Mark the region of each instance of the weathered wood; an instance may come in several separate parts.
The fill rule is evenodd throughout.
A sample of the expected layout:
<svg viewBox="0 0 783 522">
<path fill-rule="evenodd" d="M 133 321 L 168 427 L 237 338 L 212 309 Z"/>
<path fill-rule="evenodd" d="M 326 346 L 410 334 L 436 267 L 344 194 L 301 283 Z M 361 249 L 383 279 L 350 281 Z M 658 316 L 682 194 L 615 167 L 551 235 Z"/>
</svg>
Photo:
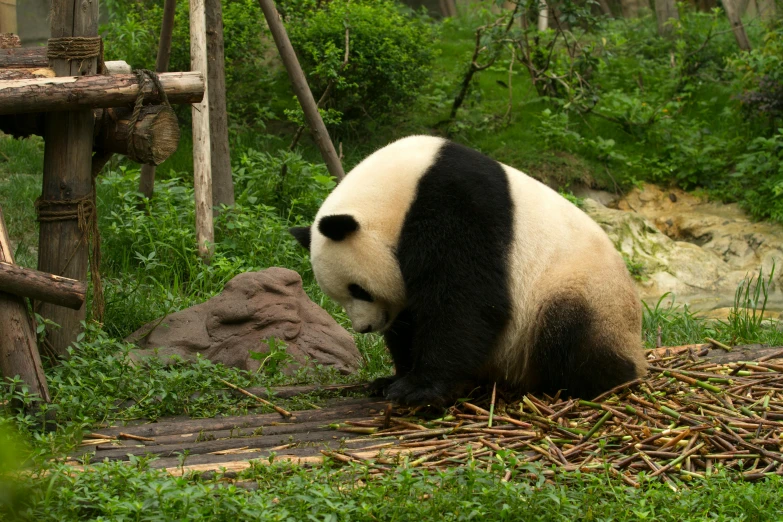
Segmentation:
<svg viewBox="0 0 783 522">
<path fill-rule="evenodd" d="M 110 108 L 96 111 L 96 120 L 100 122 L 96 127 L 95 143 L 98 150 L 125 155 L 134 162 L 150 165 L 158 165 L 164 161 L 176 151 L 178 145 L 180 134 L 179 124 L 175 113 L 172 108 L 162 105 L 148 105 L 141 109 L 131 137 L 134 146 L 129 148 L 128 137 L 131 132 L 131 122 L 133 110 L 126 108 Z"/>
<path fill-rule="evenodd" d="M 136 75 L 114 75 L 75 76 L 16 80 L 0 82 L 0 114 L 64 111 L 72 111 L 77 109 L 114 107 L 127 105 L 133 103 L 138 95 L 139 83 Z M 203 75 L 198 72 L 177 72 L 160 74 L 160 81 L 170 103 L 196 103 L 204 97 L 204 86 Z M 149 82 L 145 82 L 144 93 L 151 96 L 154 92 L 154 86 Z"/>
<path fill-rule="evenodd" d="M 92 189 L 92 147 L 94 122 L 92 108 L 79 102 L 81 86 L 95 80 L 111 80 L 115 77 L 97 76 L 97 57 L 82 60 L 52 59 L 50 65 L 59 78 L 4 82 L 0 90 L 0 105 L 6 104 L 14 90 L 9 84 L 32 82 L 44 82 L 45 86 L 21 88 L 18 92 L 27 94 L 15 102 L 18 106 L 0 113 L 41 112 L 52 110 L 45 102 L 51 97 L 46 95 L 54 85 L 59 87 L 62 96 L 61 109 L 69 109 L 73 112 L 52 112 L 45 118 L 43 186 L 40 200 L 52 210 L 72 209 L 73 205 L 50 205 L 47 201 L 80 201 L 90 196 Z M 88 264 L 88 243 L 85 230 L 81 230 L 79 219 L 40 222 L 38 270 L 45 272 L 86 282 Z M 53 0 L 51 12 L 51 38 L 72 37 L 96 37 L 98 33 L 98 1 L 86 2 L 79 0 Z M 46 340 L 55 356 L 66 357 L 68 347 L 76 340 L 86 316 L 85 307 L 73 310 L 47 303 L 41 303 L 39 314 L 60 327 L 47 327 Z M 69 103 L 68 97 L 77 98 Z M 45 83 L 55 82 L 53 86 Z"/>
<path fill-rule="evenodd" d="M 296 55 L 274 4 L 273 0 L 258 0 L 291 82 L 295 93 L 303 110 L 308 126 L 330 174 L 340 181 L 345 175 L 344 170 L 327 131 Z"/>
<path fill-rule="evenodd" d="M 0 68 L 7 68 L 20 67 L 24 68 L 39 67 L 48 67 L 49 63 L 47 56 L 47 47 L 31 47 L 29 48 L 12 48 L 0 49 Z"/>
<path fill-rule="evenodd" d="M 194 188 L 197 244 L 199 255 L 205 262 L 209 262 L 213 251 L 214 235 L 213 217 L 212 174 L 209 105 L 209 83 L 205 81 L 203 100 L 197 104 L 193 104 L 192 115 L 194 178 Z M 190 23 L 191 69 L 200 72 L 206 80 L 208 76 L 208 62 L 206 36 L 206 17 L 204 0 L 190 0 Z"/>
<path fill-rule="evenodd" d="M 204 0 L 206 20 L 206 39 L 208 62 L 209 122 L 212 171 L 212 199 L 213 207 L 219 208 L 220 205 L 233 206 L 235 201 L 229 147 L 226 95 L 223 24 L 221 0 Z"/>
<path fill-rule="evenodd" d="M 21 267 L 8 262 L 0 261 L 0 291 L 77 310 L 84 304 L 86 290 L 86 283 L 76 280 L 45 273 L 35 270 Z"/>
<path fill-rule="evenodd" d="M 32 68 L 16 68 L 0 69 L 0 81 L 41 78 L 52 78 L 56 76 L 53 70 L 47 67 L 34 67 Z"/>
<path fill-rule="evenodd" d="M 0 33 L 17 33 L 17 0 L 0 0 Z"/>
<path fill-rule="evenodd" d="M 155 69 L 157 73 L 165 72 L 168 70 L 175 17 L 176 5 L 176 0 L 165 0 L 162 23 Z M 139 192 L 143 194 L 146 198 L 151 198 L 153 194 L 154 188 L 155 166 L 144 164 L 141 169 L 139 188 Z"/>
<path fill-rule="evenodd" d="M 26 301 L 21 297 L 0 291 L 0 378 L 11 378 L 17 375 L 29 386 L 31 392 L 37 394 L 48 403 L 50 400 L 49 391 L 36 342 L 35 332 L 31 322 Z M 12 251 L 1 208 L 0 211 L 0 263 L 13 263 Z"/>
<path fill-rule="evenodd" d="M 751 51 L 751 46 L 741 19 L 741 17 L 737 0 L 724 0 L 723 5 L 739 48 L 744 51 Z"/>
</svg>

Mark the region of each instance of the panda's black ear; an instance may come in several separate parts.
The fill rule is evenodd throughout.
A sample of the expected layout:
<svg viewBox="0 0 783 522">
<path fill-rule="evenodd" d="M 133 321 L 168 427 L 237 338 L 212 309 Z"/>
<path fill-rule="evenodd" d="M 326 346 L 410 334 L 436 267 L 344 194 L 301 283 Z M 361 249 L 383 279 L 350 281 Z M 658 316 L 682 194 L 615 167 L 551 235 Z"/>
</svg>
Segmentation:
<svg viewBox="0 0 783 522">
<path fill-rule="evenodd" d="M 344 214 L 336 215 L 326 216 L 321 219 L 318 224 L 318 230 L 326 237 L 335 241 L 340 241 L 352 233 L 359 229 L 359 223 L 350 215 Z"/>
<path fill-rule="evenodd" d="M 302 246 L 309 251 L 310 250 L 311 236 L 311 231 L 310 227 L 293 227 L 288 230 Z"/>
</svg>

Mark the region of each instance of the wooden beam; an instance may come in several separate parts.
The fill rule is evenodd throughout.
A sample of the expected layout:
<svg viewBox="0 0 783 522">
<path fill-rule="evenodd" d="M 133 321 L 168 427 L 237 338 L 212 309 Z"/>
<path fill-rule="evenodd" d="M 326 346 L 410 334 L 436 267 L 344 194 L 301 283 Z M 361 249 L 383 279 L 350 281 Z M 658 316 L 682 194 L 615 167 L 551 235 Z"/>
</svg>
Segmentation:
<svg viewBox="0 0 783 522">
<path fill-rule="evenodd" d="M 157 73 L 165 72 L 168 70 L 175 17 L 176 5 L 176 0 L 165 0 L 162 23 L 155 69 Z M 146 198 L 151 198 L 154 190 L 155 166 L 144 164 L 141 169 L 139 188 L 139 192 L 143 194 Z"/>
<path fill-rule="evenodd" d="M 47 67 L 33 67 L 31 68 L 14 68 L 0 69 L 0 81 L 42 78 L 54 78 L 56 75 L 52 69 Z"/>
<path fill-rule="evenodd" d="M 0 50 L 0 68 L 5 68 L 20 67 L 24 68 L 35 67 L 49 67 L 49 62 L 47 56 L 47 47 L 31 47 L 29 48 L 8 48 Z"/>
<path fill-rule="evenodd" d="M 81 308 L 85 300 L 86 286 L 84 282 L 49 274 L 35 270 L 21 267 L 4 261 L 0 261 L 0 291 L 77 310 Z"/>
<path fill-rule="evenodd" d="M 212 195 L 212 172 L 210 154 L 209 86 L 207 81 L 203 98 L 198 104 L 193 104 L 192 114 L 194 174 L 194 182 L 197 242 L 199 254 L 204 261 L 208 262 L 211 256 L 214 237 Z M 206 17 L 204 0 L 190 0 L 190 31 L 191 69 L 202 73 L 205 79 L 208 75 L 208 62 L 206 36 Z"/>
<path fill-rule="evenodd" d="M 295 93 L 303 110 L 308 126 L 330 174 L 339 180 L 345 177 L 344 170 L 327 131 L 296 55 L 281 21 L 273 0 L 258 0 L 291 82 Z"/>
<path fill-rule="evenodd" d="M 50 402 L 49 391 L 36 342 L 35 332 L 30 319 L 27 304 L 23 298 L 16 295 L 0 292 L 0 377 L 11 378 L 18 375 L 29 387 L 32 392 L 38 394 L 45 402 Z M 13 263 L 13 258 L 10 243 L 2 213 L 0 208 L 0 260 L 4 263 Z"/>
<path fill-rule="evenodd" d="M 95 75 L 93 76 L 71 76 L 52 78 L 40 78 L 4 81 L 0 83 L 0 114 L 11 114 L 41 112 L 72 111 L 78 109 L 86 109 L 125 106 L 134 102 L 139 90 L 139 83 L 136 75 Z M 177 72 L 159 74 L 160 81 L 170 103 L 196 103 L 203 99 L 204 93 L 204 75 L 199 72 Z M 150 96 L 155 91 L 151 82 L 145 82 L 144 93 Z"/>
<path fill-rule="evenodd" d="M 204 0 L 206 19 L 206 37 L 208 62 L 209 104 L 210 155 L 212 166 L 212 199 L 213 207 L 218 208 L 222 205 L 231 206 L 235 204 L 234 189 L 232 176 L 229 143 L 226 98 L 225 70 L 223 24 L 221 0 Z"/>
<path fill-rule="evenodd" d="M 73 112 L 52 112 L 45 117 L 43 186 L 40 202 L 53 211 L 74 211 L 77 202 L 89 197 L 93 189 L 92 174 L 93 110 L 91 106 L 80 103 L 80 87 L 94 80 L 113 80 L 108 76 L 96 76 L 98 61 L 96 57 L 77 60 L 58 58 L 50 60 L 50 65 L 59 78 L 4 82 L 5 86 L 0 89 L 0 103 L 7 102 L 9 93 L 25 93 L 17 103 L 23 106 L 0 113 L 39 112 L 54 110 L 45 102 L 50 98 L 46 94 L 52 87 L 67 97 L 59 110 L 69 110 Z M 88 264 L 88 250 L 87 231 L 78 218 L 40 221 L 38 270 L 45 272 L 86 282 Z M 98 0 L 52 0 L 50 14 L 52 38 L 98 37 Z M 77 338 L 86 315 L 84 305 L 77 311 L 46 303 L 41 303 L 39 314 L 60 327 L 47 329 L 46 339 L 56 356 L 67 357 L 68 348 Z M 14 82 L 44 82 L 41 86 L 11 87 Z M 50 86 L 46 82 L 61 82 Z M 68 97 L 77 98 L 69 102 Z"/>
</svg>

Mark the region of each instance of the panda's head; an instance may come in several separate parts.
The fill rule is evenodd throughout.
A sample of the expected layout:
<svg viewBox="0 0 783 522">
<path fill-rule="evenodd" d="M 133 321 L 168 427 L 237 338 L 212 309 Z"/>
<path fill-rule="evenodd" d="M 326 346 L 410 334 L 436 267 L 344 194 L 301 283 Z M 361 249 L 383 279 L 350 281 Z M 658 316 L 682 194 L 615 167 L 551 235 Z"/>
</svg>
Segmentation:
<svg viewBox="0 0 783 522">
<path fill-rule="evenodd" d="M 343 306 L 352 322 L 353 329 L 360 333 L 381 332 L 388 328 L 405 305 L 405 291 L 399 264 L 394 251 L 395 246 L 383 229 L 372 227 L 372 219 L 363 224 L 357 213 L 341 213 L 321 216 L 316 216 L 316 223 L 310 227 L 296 227 L 289 230 L 302 246 L 310 250 L 312 267 L 317 281 L 324 293 Z"/>
</svg>

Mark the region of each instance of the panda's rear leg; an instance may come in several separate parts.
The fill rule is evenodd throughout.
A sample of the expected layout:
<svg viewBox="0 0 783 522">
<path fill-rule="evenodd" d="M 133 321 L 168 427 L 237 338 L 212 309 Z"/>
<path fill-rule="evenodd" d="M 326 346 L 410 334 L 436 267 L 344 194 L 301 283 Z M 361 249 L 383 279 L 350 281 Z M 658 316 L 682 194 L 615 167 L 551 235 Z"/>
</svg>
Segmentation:
<svg viewBox="0 0 783 522">
<path fill-rule="evenodd" d="M 548 300 L 539 310 L 536 319 L 537 331 L 530 355 L 527 373 L 531 387 L 537 391 L 552 393 L 563 390 L 569 395 L 590 399 L 614 387 L 643 375 L 646 369 L 645 361 L 642 349 L 640 332 L 636 332 L 635 309 L 600 309 L 590 305 L 583 296 L 576 294 L 562 294 Z"/>
</svg>

